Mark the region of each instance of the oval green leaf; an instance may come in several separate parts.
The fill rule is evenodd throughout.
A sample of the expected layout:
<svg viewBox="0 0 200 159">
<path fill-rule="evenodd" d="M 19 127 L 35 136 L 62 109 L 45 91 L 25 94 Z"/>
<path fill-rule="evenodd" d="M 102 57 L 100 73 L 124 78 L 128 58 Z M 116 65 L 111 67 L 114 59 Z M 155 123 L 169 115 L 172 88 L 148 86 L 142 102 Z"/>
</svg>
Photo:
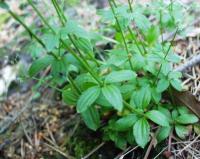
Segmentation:
<svg viewBox="0 0 200 159">
<path fill-rule="evenodd" d="M 117 110 L 120 111 L 122 111 L 123 108 L 122 97 L 120 90 L 115 86 L 113 85 L 107 85 L 102 88 L 102 92 L 107 101 Z"/>
<path fill-rule="evenodd" d="M 145 118 L 141 118 L 143 119 L 138 120 L 135 124 L 133 128 L 133 132 L 134 136 L 135 139 L 137 144 L 141 147 L 144 148 L 149 141 L 150 137 L 149 138 L 150 132 L 150 126 L 148 122 Z"/>
<path fill-rule="evenodd" d="M 198 122 L 199 119 L 197 119 L 199 118 L 192 114 L 183 114 L 179 116 L 175 119 L 176 121 L 177 122 L 181 124 L 192 124 Z"/>
<path fill-rule="evenodd" d="M 107 83 L 113 83 L 126 81 L 130 80 L 135 79 L 136 75 L 136 73 L 130 70 L 123 70 L 121 71 L 116 71 L 112 72 L 106 76 L 105 81 Z"/>
<path fill-rule="evenodd" d="M 32 78 L 34 76 L 42 70 L 50 65 L 54 59 L 52 56 L 46 55 L 48 56 L 41 57 L 43 58 L 37 59 L 37 60 L 33 62 L 29 69 L 29 74 Z"/>
<path fill-rule="evenodd" d="M 83 92 L 78 100 L 77 105 L 77 112 L 81 113 L 87 110 L 96 100 L 99 96 L 100 92 L 100 88 L 97 86 L 93 86 L 95 87 L 92 87 Z"/>
<path fill-rule="evenodd" d="M 97 130 L 99 128 L 100 124 L 100 118 L 99 113 L 97 109 L 94 107 L 92 106 L 90 107 L 85 111 L 82 113 L 81 114 L 82 117 L 84 121 L 88 128 L 92 129 L 93 130 Z"/>
<path fill-rule="evenodd" d="M 147 117 L 147 118 L 151 120 L 155 123 L 162 126 L 169 126 L 169 122 L 167 118 L 162 112 L 156 110 L 152 110 L 150 111 L 145 114 Z"/>
<path fill-rule="evenodd" d="M 134 114 L 130 114 L 128 115 L 123 117 L 117 120 L 114 126 L 115 126 L 114 129 L 118 131 L 123 131 L 127 130 L 131 127 L 132 127 L 134 123 L 138 120 L 138 117 Z"/>
</svg>

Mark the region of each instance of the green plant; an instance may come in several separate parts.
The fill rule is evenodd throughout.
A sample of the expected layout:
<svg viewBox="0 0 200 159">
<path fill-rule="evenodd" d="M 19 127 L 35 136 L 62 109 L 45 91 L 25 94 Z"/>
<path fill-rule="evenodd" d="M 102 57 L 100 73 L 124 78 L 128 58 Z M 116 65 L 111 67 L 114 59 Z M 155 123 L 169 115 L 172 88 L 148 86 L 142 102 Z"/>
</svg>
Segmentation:
<svg viewBox="0 0 200 159">
<path fill-rule="evenodd" d="M 158 141 L 165 140 L 174 129 L 177 135 L 182 138 L 186 136 L 188 132 L 186 125 L 194 123 L 198 121 L 197 117 L 189 112 L 185 107 L 175 106 L 173 100 L 166 105 L 161 100 L 164 91 L 171 93 L 173 88 L 181 92 L 181 73 L 173 71 L 172 63 L 177 63 L 181 60 L 173 51 L 172 47 L 175 36 L 182 29 L 177 27 L 181 24 L 183 19 L 177 19 L 180 15 L 176 8 L 180 4 L 176 3 L 165 4 L 163 1 L 156 1 L 157 9 L 149 12 L 141 6 L 137 5 L 132 6 L 131 1 L 126 5 L 117 4 L 114 0 L 109 0 L 110 9 L 98 11 L 104 21 L 111 30 L 110 34 L 114 35 L 114 40 L 105 37 L 96 33 L 87 32 L 73 20 L 66 16 L 58 4 L 56 0 L 51 0 L 54 7 L 61 25 L 52 25 L 48 21 L 41 13 L 32 0 L 27 0 L 39 16 L 44 25 L 43 28 L 37 28 L 38 35 L 31 29 L 14 13 L 9 8 L 6 4 L 1 2 L 1 6 L 7 10 L 19 23 L 24 26 L 33 39 L 29 48 L 35 60 L 30 67 L 28 72 L 28 76 L 37 80 L 44 84 L 52 87 L 61 92 L 65 103 L 76 107 L 77 112 L 81 115 L 86 125 L 93 130 L 101 129 L 104 133 L 104 139 L 114 141 L 118 147 L 125 148 L 127 143 L 132 144 L 138 144 L 143 149 L 150 140 L 150 133 L 154 132 L 158 130 L 156 134 Z M 106 50 L 102 53 L 103 58 L 99 58 L 96 44 L 100 41 L 104 43 L 109 41 L 112 45 L 112 49 Z M 164 41 L 162 35 L 169 30 L 173 30 L 175 33 L 171 42 Z M 50 67 L 50 73 L 44 78 L 38 79 L 38 73 Z M 101 120 L 107 114 L 112 114 L 107 122 L 106 126 L 101 127 Z M 146 17 L 150 15 L 154 15 L 153 23 Z M 66 84 L 63 89 L 56 88 L 56 86 Z"/>
</svg>

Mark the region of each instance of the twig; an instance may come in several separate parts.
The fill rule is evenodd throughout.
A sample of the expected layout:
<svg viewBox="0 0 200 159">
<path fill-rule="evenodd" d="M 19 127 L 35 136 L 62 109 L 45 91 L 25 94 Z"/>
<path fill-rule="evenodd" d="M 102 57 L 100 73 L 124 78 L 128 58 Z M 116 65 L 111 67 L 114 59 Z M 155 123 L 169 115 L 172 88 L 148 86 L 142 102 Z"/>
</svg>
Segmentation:
<svg viewBox="0 0 200 159">
<path fill-rule="evenodd" d="M 188 68 L 194 66 L 199 63 L 200 63 L 200 54 L 199 54 L 195 56 L 191 59 L 182 65 L 178 66 L 175 70 L 175 71 L 179 71 L 182 72 Z"/>
<path fill-rule="evenodd" d="M 148 157 L 151 151 L 153 145 L 155 141 L 155 140 L 154 136 L 151 141 L 145 154 L 144 159 L 148 159 Z"/>
<path fill-rule="evenodd" d="M 53 150 L 54 150 L 59 153 L 63 156 L 67 158 L 68 159 L 76 159 L 74 157 L 70 156 L 67 154 L 63 152 L 58 148 L 53 146 L 46 143 L 44 143 L 44 144 Z"/>
<path fill-rule="evenodd" d="M 105 143 L 106 142 L 103 142 L 96 147 L 90 152 L 85 156 L 82 158 L 80 159 L 87 159 L 89 157 L 95 152 L 102 147 Z"/>
<path fill-rule="evenodd" d="M 153 133 L 152 138 L 147 150 L 145 154 L 144 159 L 148 159 L 148 157 L 151 151 L 152 147 L 156 141 L 156 137 L 160 129 L 159 127 L 154 134 Z"/>
<path fill-rule="evenodd" d="M 183 151 L 189 147 L 194 143 L 196 142 L 196 141 L 200 136 L 199 134 L 196 138 L 187 145 L 181 150 L 179 152 L 177 155 L 180 155 Z"/>
<path fill-rule="evenodd" d="M 169 136 L 168 143 L 168 152 L 172 151 L 171 150 L 171 143 L 172 137 L 173 133 L 172 135 L 173 131 L 171 131 Z"/>
<path fill-rule="evenodd" d="M 135 146 L 135 147 L 125 153 L 119 157 L 119 159 L 123 159 L 126 155 L 138 148 L 140 146 Z"/>
</svg>

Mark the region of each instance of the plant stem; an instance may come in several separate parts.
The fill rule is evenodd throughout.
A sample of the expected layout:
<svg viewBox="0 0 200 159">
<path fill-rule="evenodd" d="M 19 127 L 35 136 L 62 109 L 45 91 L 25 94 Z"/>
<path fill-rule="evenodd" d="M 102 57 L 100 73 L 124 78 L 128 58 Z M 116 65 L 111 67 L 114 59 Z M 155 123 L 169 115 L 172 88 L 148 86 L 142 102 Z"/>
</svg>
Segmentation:
<svg viewBox="0 0 200 159">
<path fill-rule="evenodd" d="M 178 28 L 177 28 L 172 40 L 171 41 L 170 46 L 169 46 L 167 51 L 163 59 L 164 61 L 166 59 L 167 55 L 168 55 L 170 50 L 172 46 L 172 42 L 173 42 L 178 32 Z M 162 62 L 159 68 L 158 72 L 156 76 L 156 78 L 154 82 L 154 86 L 155 85 L 158 79 L 158 77 L 162 68 L 163 64 L 162 66 Z"/>
<path fill-rule="evenodd" d="M 28 2 L 31 6 L 41 19 L 47 27 L 51 29 L 52 32 L 54 32 L 53 28 L 51 27 L 47 21 L 42 15 L 39 11 L 35 6 L 32 1 L 33 0 L 27 0 Z"/>
<path fill-rule="evenodd" d="M 44 84 L 58 91 L 58 92 L 62 92 L 62 89 L 60 89 L 48 83 L 44 80 L 40 78 L 41 79 L 34 77 L 30 77 L 33 79 L 43 83 Z"/>
<path fill-rule="evenodd" d="M 133 33 L 133 32 L 129 26 L 128 25 L 128 30 L 132 37 L 138 49 L 143 56 L 143 53 L 140 48 L 138 42 Z M 131 13 L 133 13 L 133 9 L 131 3 L 131 2 L 132 1 L 128 0 L 129 10 L 130 8 Z M 147 51 L 144 46 L 142 42 L 141 44 L 145 53 L 147 54 Z"/>
<path fill-rule="evenodd" d="M 136 46 L 141 54 L 142 56 L 143 54 L 143 53 L 140 47 L 139 48 L 139 44 L 137 40 L 138 39 L 136 39 L 134 34 L 130 27 L 128 27 L 128 30 L 130 34 L 136 45 Z"/>
<path fill-rule="evenodd" d="M 65 47 L 66 45 L 69 51 L 70 49 L 70 51 L 80 63 L 84 64 L 83 65 L 93 77 L 99 84 L 101 87 L 103 84 L 104 83 L 100 80 L 99 79 L 98 74 L 97 76 L 95 72 L 93 72 L 93 71 L 90 67 L 87 61 L 82 55 L 80 51 L 73 40 L 72 36 L 68 34 L 68 36 L 70 40 L 74 46 L 76 50 L 79 54 L 82 57 L 80 57 L 77 55 L 76 54 L 70 47 L 65 44 Z M 56 1 L 57 0 L 52 0 L 54 7 L 55 8 L 58 15 L 63 15 L 61 18 L 61 16 L 59 16 L 60 18 L 60 20 L 63 26 L 64 26 L 64 25 L 63 20 L 65 21 L 66 23 L 67 21 L 67 20 L 64 15 L 59 7 L 59 6 Z M 62 17 L 63 17 L 65 19 L 62 19 Z M 62 42 L 62 39 L 61 40 Z"/>
<path fill-rule="evenodd" d="M 135 113 L 142 116 L 145 116 L 144 113 L 141 112 L 134 108 L 128 103 L 125 101 L 123 101 L 124 105 L 125 107 L 126 105 L 126 108 Z"/>
<path fill-rule="evenodd" d="M 143 54 L 143 53 L 140 47 L 139 48 L 139 43 L 132 30 L 130 27 L 131 26 L 128 26 L 128 30 L 130 34 L 136 45 L 136 46 L 141 54 L 142 56 Z M 128 0 L 129 4 L 129 8 L 131 12 L 133 12 L 133 8 L 132 8 L 130 0 Z M 112 0 L 113 3 L 116 8 L 117 6 L 117 5 L 114 0 Z M 144 52 L 147 53 L 146 49 L 145 49 L 144 45 L 142 45 Z"/>
<path fill-rule="evenodd" d="M 17 16 L 19 15 L 17 15 L 13 12 L 10 10 L 9 11 L 10 15 L 24 27 L 30 35 L 36 39 L 44 48 L 46 48 L 44 43 L 43 43 L 41 39 L 39 39 L 35 33 L 33 33 L 31 29 Z"/>
<path fill-rule="evenodd" d="M 60 12 L 60 8 L 58 6 L 56 1 L 54 0 L 52 0 L 53 5 L 56 11 L 60 21 L 64 27 L 66 21 L 63 21 L 63 17 Z"/>
<path fill-rule="evenodd" d="M 117 17 L 113 6 L 111 2 L 111 0 L 107 0 L 109 1 L 109 6 L 110 4 L 111 9 L 116 21 L 116 23 L 119 29 L 120 33 L 122 37 L 122 38 L 125 48 L 128 58 L 129 63 L 132 70 L 133 70 L 133 66 L 131 62 L 130 55 L 131 55 L 128 49 L 128 45 L 127 45 L 123 31 L 120 25 L 119 21 Z"/>
<path fill-rule="evenodd" d="M 128 0 L 128 4 L 131 12 L 133 12 L 133 8 L 132 7 L 131 2 L 132 1 Z"/>
<path fill-rule="evenodd" d="M 57 11 L 59 12 L 61 19 L 62 17 L 65 24 L 67 22 L 67 18 L 65 17 L 64 13 L 58 4 L 56 0 L 52 0 L 52 1 L 55 5 L 57 9 Z"/>
<path fill-rule="evenodd" d="M 70 75 L 69 73 L 68 75 L 69 83 L 73 86 L 71 87 L 75 87 L 74 88 L 78 94 L 81 94 L 81 92 L 79 88 L 77 86 L 73 79 Z"/>
</svg>

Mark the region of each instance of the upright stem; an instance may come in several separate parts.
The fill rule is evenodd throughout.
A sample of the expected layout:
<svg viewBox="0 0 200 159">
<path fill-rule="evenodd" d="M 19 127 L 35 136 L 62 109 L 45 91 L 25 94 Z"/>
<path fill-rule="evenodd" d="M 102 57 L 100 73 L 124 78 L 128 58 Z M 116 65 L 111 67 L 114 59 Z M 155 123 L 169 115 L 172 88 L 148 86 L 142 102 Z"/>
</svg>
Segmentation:
<svg viewBox="0 0 200 159">
<path fill-rule="evenodd" d="M 115 13 L 115 11 L 111 2 L 111 0 L 109 0 L 109 4 L 110 6 L 116 21 L 116 23 L 120 31 L 122 38 L 125 48 L 128 58 L 129 63 L 132 70 L 133 70 L 133 66 L 131 62 L 130 55 L 130 51 L 129 53 L 128 47 L 126 42 L 125 37 L 119 22 L 117 17 Z"/>
<path fill-rule="evenodd" d="M 63 18 L 61 14 L 60 15 L 60 10 L 59 9 L 56 1 L 54 0 L 52 0 L 52 2 L 56 11 L 60 21 L 64 27 L 65 23 L 65 21 L 63 21 Z"/>
<path fill-rule="evenodd" d="M 57 9 L 60 14 L 61 18 L 63 18 L 63 20 L 66 24 L 67 21 L 67 19 L 64 14 L 64 13 L 58 4 L 56 0 L 52 0 L 52 1 L 56 6 Z"/>
<path fill-rule="evenodd" d="M 53 32 L 54 32 L 53 28 L 51 27 L 47 21 L 42 15 L 39 11 L 35 6 L 32 1 L 33 0 L 27 0 L 28 2 L 31 6 L 41 19 L 48 28 Z"/>
<path fill-rule="evenodd" d="M 143 53 L 139 46 L 139 44 L 132 31 L 130 27 L 128 25 L 128 30 L 132 37 L 138 49 L 143 56 Z M 130 8 L 131 13 L 133 13 L 133 9 L 131 3 L 131 2 L 132 1 L 128 0 L 129 10 Z M 142 42 L 141 44 L 143 49 L 146 54 L 147 54 L 147 50 L 146 50 L 144 45 L 143 44 Z"/>
<path fill-rule="evenodd" d="M 68 74 L 68 78 L 70 83 L 72 86 L 73 88 L 74 86 L 74 88 L 78 94 L 81 94 L 81 90 L 78 88 L 76 84 L 72 78 L 70 74 Z"/>
<path fill-rule="evenodd" d="M 128 0 L 129 7 L 131 12 L 133 12 L 132 5 L 130 0 Z"/>
<path fill-rule="evenodd" d="M 102 87 L 103 83 L 99 78 L 97 74 L 91 69 L 87 61 L 81 53 L 79 49 L 75 43 L 71 35 L 68 34 L 69 40 L 71 41 L 75 48 L 78 53 L 79 53 L 80 57 L 76 55 L 77 54 L 73 51 L 72 50 L 74 49 L 69 49 L 73 52 L 71 52 L 83 65 L 88 71 L 89 72 L 90 72 L 93 77 L 99 84 L 100 85 L 101 85 Z M 59 8 L 59 6 L 56 1 L 57 0 L 51 0 L 55 3 L 53 3 L 55 8 L 58 15 L 61 15 L 59 14 L 63 15 L 63 17 L 64 19 L 62 21 L 62 18 L 60 19 L 61 23 L 64 20 L 66 23 L 67 21 L 67 20 L 64 15 L 65 14 L 61 12 L 63 11 Z M 68 49 L 71 48 L 69 47 L 66 45 L 64 45 L 68 47 Z M 61 24 L 64 26 L 64 23 Z"/>
<path fill-rule="evenodd" d="M 18 17 L 15 13 L 10 10 L 9 11 L 10 15 L 15 19 L 26 29 L 29 34 L 33 37 L 45 48 L 46 48 L 44 43 L 43 43 L 41 39 L 39 39 L 35 33 L 33 33 L 31 29 Z"/>
<path fill-rule="evenodd" d="M 173 42 L 178 32 L 178 27 L 177 29 L 170 44 L 170 46 L 169 46 L 167 51 L 164 57 L 164 61 L 166 59 L 167 55 L 168 55 L 170 50 L 172 46 L 172 42 Z M 154 82 L 155 85 L 158 79 L 158 77 L 162 68 L 163 65 L 161 64 L 159 68 L 158 72 L 156 76 L 156 78 Z"/>
</svg>

